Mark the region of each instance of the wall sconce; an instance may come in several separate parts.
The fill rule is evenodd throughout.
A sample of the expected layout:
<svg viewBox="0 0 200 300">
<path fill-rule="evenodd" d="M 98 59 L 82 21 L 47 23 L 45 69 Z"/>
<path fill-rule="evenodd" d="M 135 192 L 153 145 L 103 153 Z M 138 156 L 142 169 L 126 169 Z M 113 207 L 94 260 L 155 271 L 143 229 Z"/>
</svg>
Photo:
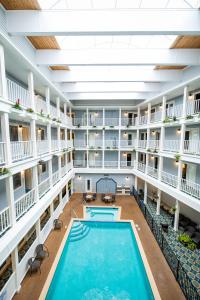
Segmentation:
<svg viewBox="0 0 200 300">
<path fill-rule="evenodd" d="M 160 104 L 159 109 L 162 110 L 162 104 Z"/>
<path fill-rule="evenodd" d="M 174 166 L 178 166 L 179 165 L 179 161 L 177 159 L 174 164 L 176 165 Z"/>
<path fill-rule="evenodd" d="M 81 180 L 81 176 L 79 174 L 78 179 Z"/>
<path fill-rule="evenodd" d="M 127 132 L 126 132 L 122 135 L 127 136 Z"/>
<path fill-rule="evenodd" d="M 128 180 L 129 180 L 129 177 L 127 175 L 125 179 Z"/>
<path fill-rule="evenodd" d="M 149 113 L 147 112 L 149 111 L 145 111 L 145 114 Z"/>
<path fill-rule="evenodd" d="M 194 94 L 190 93 L 189 92 L 188 99 L 189 101 L 193 101 L 194 99 Z"/>
<path fill-rule="evenodd" d="M 127 153 L 123 152 L 123 157 L 126 157 L 127 155 Z"/>
<path fill-rule="evenodd" d="M 95 135 L 98 136 L 100 134 L 96 132 Z"/>
<path fill-rule="evenodd" d="M 125 112 L 124 115 L 126 118 L 128 116 L 128 112 Z"/>
<path fill-rule="evenodd" d="M 18 125 L 18 128 L 22 129 L 20 128 L 24 127 L 22 125 Z"/>
<path fill-rule="evenodd" d="M 177 129 L 177 134 L 179 135 L 181 133 L 181 129 L 179 129 L 181 128 Z"/>
<path fill-rule="evenodd" d="M 95 112 L 94 115 L 96 118 L 98 116 L 98 112 Z"/>
<path fill-rule="evenodd" d="M 98 156 L 99 155 L 98 152 L 95 152 L 95 156 Z"/>
<path fill-rule="evenodd" d="M 41 128 L 38 128 L 38 132 L 42 131 L 41 130 Z"/>
<path fill-rule="evenodd" d="M 153 129 L 152 133 L 153 137 L 155 135 L 155 131 Z"/>
<path fill-rule="evenodd" d="M 154 160 L 154 156 L 152 154 L 151 156 L 151 160 Z"/>
</svg>

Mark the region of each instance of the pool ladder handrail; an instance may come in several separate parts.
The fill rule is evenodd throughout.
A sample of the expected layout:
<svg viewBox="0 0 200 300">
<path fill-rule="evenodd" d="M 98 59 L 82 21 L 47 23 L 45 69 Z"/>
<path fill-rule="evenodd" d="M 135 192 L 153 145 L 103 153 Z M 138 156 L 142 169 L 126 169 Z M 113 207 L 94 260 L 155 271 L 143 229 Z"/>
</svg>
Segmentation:
<svg viewBox="0 0 200 300">
<path fill-rule="evenodd" d="M 72 211 L 71 216 L 73 212 L 75 216 L 77 219 L 79 219 L 77 214 L 75 210 L 72 208 L 71 209 L 71 213 Z M 83 233 L 83 224 L 79 221 L 81 220 L 79 220 L 76 221 L 82 225 L 82 235 Z"/>
</svg>

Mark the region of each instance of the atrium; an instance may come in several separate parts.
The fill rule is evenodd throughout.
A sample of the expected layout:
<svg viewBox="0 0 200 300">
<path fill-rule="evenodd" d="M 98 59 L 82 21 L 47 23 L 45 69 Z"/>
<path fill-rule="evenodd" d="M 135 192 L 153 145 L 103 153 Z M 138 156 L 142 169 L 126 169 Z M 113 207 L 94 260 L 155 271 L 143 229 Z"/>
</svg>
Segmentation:
<svg viewBox="0 0 200 300">
<path fill-rule="evenodd" d="M 200 0 L 0 0 L 0 300 L 112 300 L 151 300 L 200 300 Z"/>
</svg>

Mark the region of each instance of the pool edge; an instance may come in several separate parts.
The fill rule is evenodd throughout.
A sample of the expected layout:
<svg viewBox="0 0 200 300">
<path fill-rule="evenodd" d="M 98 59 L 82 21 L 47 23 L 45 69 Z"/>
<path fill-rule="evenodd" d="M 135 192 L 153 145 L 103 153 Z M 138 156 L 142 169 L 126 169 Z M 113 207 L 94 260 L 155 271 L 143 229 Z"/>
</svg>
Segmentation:
<svg viewBox="0 0 200 300">
<path fill-rule="evenodd" d="M 133 220 L 120 220 L 122 219 L 115 221 L 112 222 L 129 223 L 130 223 L 135 237 L 136 239 L 137 244 L 145 269 L 149 282 L 151 288 L 154 296 L 155 300 L 162 300 L 152 272 L 149 264 L 138 233 L 135 224 Z M 63 238 L 60 246 L 54 260 L 46 280 L 42 290 L 38 299 L 39 300 L 44 300 L 46 297 L 53 278 L 55 272 L 64 248 L 71 229 L 73 222 L 77 220 L 88 222 L 93 222 L 95 221 L 88 220 L 83 219 L 85 218 L 72 218 L 68 226 L 65 234 Z M 96 221 L 95 222 L 99 222 L 100 221 Z M 120 213 L 121 215 L 121 210 Z M 106 222 L 108 221 L 103 221 Z"/>
</svg>

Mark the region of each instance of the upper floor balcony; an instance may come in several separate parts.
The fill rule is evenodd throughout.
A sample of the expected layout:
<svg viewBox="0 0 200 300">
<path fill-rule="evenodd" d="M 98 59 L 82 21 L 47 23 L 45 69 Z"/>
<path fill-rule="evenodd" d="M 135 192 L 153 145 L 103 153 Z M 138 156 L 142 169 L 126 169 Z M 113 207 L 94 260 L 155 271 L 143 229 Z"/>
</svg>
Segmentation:
<svg viewBox="0 0 200 300">
<path fill-rule="evenodd" d="M 0 142 L 0 165 L 5 163 L 6 158 L 5 153 L 5 143 L 4 142 Z"/>
<path fill-rule="evenodd" d="M 12 141 L 10 142 L 11 146 L 11 152 L 12 160 L 13 162 L 26 159 L 32 157 L 33 155 L 33 142 L 31 141 Z"/>
<path fill-rule="evenodd" d="M 186 106 L 186 112 L 187 116 L 192 116 L 196 114 L 199 114 L 200 112 L 200 99 L 196 99 L 192 100 L 188 100 Z"/>
<path fill-rule="evenodd" d="M 105 142 L 105 149 L 118 149 L 119 145 L 119 141 L 117 139 L 113 139 L 109 140 L 111 139 L 106 139 Z"/>
<path fill-rule="evenodd" d="M 198 139 L 194 140 L 184 140 L 184 153 L 192 155 L 200 155 L 200 140 Z"/>
<path fill-rule="evenodd" d="M 138 143 L 138 147 L 141 148 L 146 149 L 147 145 L 147 140 L 139 140 Z"/>
<path fill-rule="evenodd" d="M 153 123 L 160 122 L 162 117 L 162 112 L 161 111 L 157 111 L 153 113 L 151 113 L 151 115 L 150 122 Z"/>
<path fill-rule="evenodd" d="M 146 125 L 147 123 L 148 118 L 147 114 L 145 115 L 139 116 L 138 119 L 138 124 L 141 125 Z"/>
<path fill-rule="evenodd" d="M 113 118 L 105 118 L 105 126 L 113 127 L 118 126 L 119 126 L 119 118 L 115 118 L 111 117 Z"/>
<path fill-rule="evenodd" d="M 137 118 L 136 117 L 134 118 L 135 117 L 127 118 L 129 117 L 125 118 L 124 117 L 122 118 L 121 119 L 121 126 L 126 126 L 127 128 L 130 127 L 138 125 L 137 124 Z"/>
<path fill-rule="evenodd" d="M 75 117 L 74 119 L 73 117 L 73 125 L 78 127 L 78 128 L 82 126 L 87 126 L 87 119 L 84 117 L 78 117 L 80 118 Z"/>
<path fill-rule="evenodd" d="M 130 139 L 131 140 L 127 139 L 121 139 L 120 142 L 120 147 L 123 148 L 132 148 L 136 146 L 136 140 Z"/>
<path fill-rule="evenodd" d="M 165 139 L 163 145 L 163 149 L 164 151 L 173 152 L 179 152 L 180 150 L 180 140 L 178 139 L 171 140 Z"/>
<path fill-rule="evenodd" d="M 12 80 L 11 81 L 8 77 L 7 79 L 7 83 L 8 99 L 15 104 L 17 102 L 19 102 L 20 105 L 26 108 L 29 108 L 30 106 L 30 94 L 28 90 L 28 89 L 25 88 Z"/>
</svg>

